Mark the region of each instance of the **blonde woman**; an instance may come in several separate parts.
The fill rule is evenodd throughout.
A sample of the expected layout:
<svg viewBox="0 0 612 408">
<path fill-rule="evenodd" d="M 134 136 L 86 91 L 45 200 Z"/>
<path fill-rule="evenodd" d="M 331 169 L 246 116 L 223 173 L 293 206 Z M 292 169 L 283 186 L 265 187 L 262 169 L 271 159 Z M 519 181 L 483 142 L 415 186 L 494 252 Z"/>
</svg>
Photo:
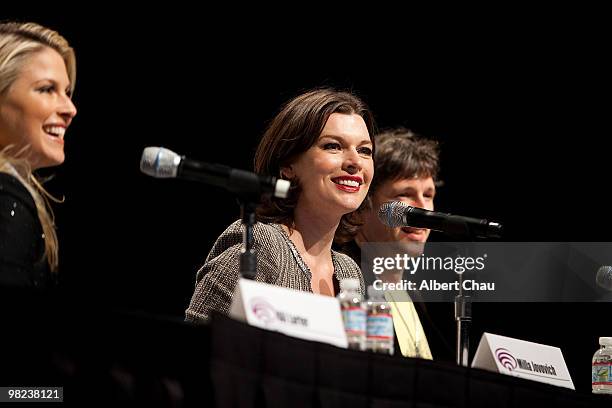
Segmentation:
<svg viewBox="0 0 612 408">
<path fill-rule="evenodd" d="M 38 169 L 58 165 L 64 162 L 64 135 L 77 111 L 71 99 L 75 84 L 76 68 L 74 51 L 63 37 L 54 31 L 34 23 L 0 23 L 0 285 L 43 287 L 51 283 L 58 264 L 58 244 L 51 212 L 47 205 L 47 194 L 32 172 Z"/>
</svg>

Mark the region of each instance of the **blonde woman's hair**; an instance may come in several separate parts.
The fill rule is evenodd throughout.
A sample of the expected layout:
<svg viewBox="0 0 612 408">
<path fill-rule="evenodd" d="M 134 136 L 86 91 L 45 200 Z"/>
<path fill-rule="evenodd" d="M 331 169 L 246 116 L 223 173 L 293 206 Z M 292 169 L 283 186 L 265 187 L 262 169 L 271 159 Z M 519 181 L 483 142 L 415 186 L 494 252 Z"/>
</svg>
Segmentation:
<svg viewBox="0 0 612 408">
<path fill-rule="evenodd" d="M 48 47 L 58 52 L 64 61 L 70 82 L 71 95 L 74 90 L 76 78 L 76 61 L 74 51 L 64 37 L 55 31 L 34 23 L 5 22 L 0 24 L 0 95 L 6 93 L 17 78 L 32 55 L 43 50 Z M 53 213 L 49 204 L 48 200 L 59 201 L 48 193 L 34 174 L 28 161 L 23 157 L 24 149 L 14 152 L 11 146 L 0 146 L 0 172 L 8 172 L 9 166 L 18 173 L 22 182 L 26 184 L 33 197 L 44 235 L 45 249 L 45 255 L 51 271 L 57 271 L 58 261 L 58 242 L 55 227 Z"/>
<path fill-rule="evenodd" d="M 0 22 L 0 94 L 5 93 L 18 76 L 31 55 L 48 47 L 53 49 L 60 54 L 65 63 L 70 85 L 70 92 L 74 91 L 76 76 L 76 60 L 74 51 L 65 38 L 55 31 L 34 23 Z"/>
</svg>

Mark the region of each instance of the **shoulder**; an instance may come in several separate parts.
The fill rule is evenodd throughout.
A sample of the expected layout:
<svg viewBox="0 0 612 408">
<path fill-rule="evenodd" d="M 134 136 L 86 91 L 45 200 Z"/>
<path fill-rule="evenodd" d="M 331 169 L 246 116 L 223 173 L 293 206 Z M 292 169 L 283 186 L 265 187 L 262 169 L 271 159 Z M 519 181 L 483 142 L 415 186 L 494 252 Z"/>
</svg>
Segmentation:
<svg viewBox="0 0 612 408">
<path fill-rule="evenodd" d="M 245 227 L 240 220 L 237 220 L 229 225 L 223 233 L 218 237 L 213 246 L 208 258 L 214 257 L 232 247 L 239 248 L 242 244 Z M 273 249 L 282 246 L 283 241 L 282 236 L 282 232 L 277 224 L 269 224 L 258 222 L 254 225 L 254 240 L 256 249 Z"/>
<path fill-rule="evenodd" d="M 258 222 L 254 226 L 254 237 L 256 242 L 259 242 L 269 240 L 277 240 L 282 239 L 282 232 L 277 224 L 269 224 Z M 237 220 L 227 227 L 225 231 L 221 234 L 217 240 L 228 241 L 238 243 L 242 243 L 243 235 L 245 227 L 240 220 Z"/>
<path fill-rule="evenodd" d="M 0 200 L 5 201 L 8 199 L 18 200 L 26 205 L 31 209 L 35 210 L 35 206 L 33 198 L 28 190 L 16 177 L 4 172 L 0 172 Z"/>
<path fill-rule="evenodd" d="M 10 174 L 2 171 L 0 171 L 0 186 L 2 186 L 1 191 L 13 192 L 24 193 L 29 194 L 25 187 L 17 178 Z"/>
<path fill-rule="evenodd" d="M 280 230 L 276 224 L 269 224 L 260 222 L 256 222 L 254 226 L 254 233 L 255 239 L 260 238 L 276 238 L 280 237 Z M 219 238 L 233 238 L 239 235 L 240 241 L 242 243 L 242 235 L 244 231 L 245 227 L 240 219 L 236 221 L 229 225 Z"/>
<path fill-rule="evenodd" d="M 35 202 L 28 189 L 24 186 L 22 182 L 12 175 L 0 171 L 0 207 L 2 210 L 17 210 L 17 208 L 24 209 L 26 213 L 33 217 L 38 218 Z M 1 211 L 4 215 L 6 211 Z"/>
<path fill-rule="evenodd" d="M 343 274 L 345 274 L 348 276 L 341 276 L 344 277 L 356 277 L 361 276 L 361 272 L 359 267 L 355 261 L 349 256 L 343 253 L 332 250 L 336 264 L 342 270 Z"/>
<path fill-rule="evenodd" d="M 365 285 L 364 281 L 363 276 L 359 267 L 353 259 L 349 256 L 345 254 L 332 250 L 334 261 L 335 274 L 337 279 L 340 280 L 349 278 L 350 279 L 358 279 L 360 283 L 360 292 L 365 295 Z"/>
</svg>

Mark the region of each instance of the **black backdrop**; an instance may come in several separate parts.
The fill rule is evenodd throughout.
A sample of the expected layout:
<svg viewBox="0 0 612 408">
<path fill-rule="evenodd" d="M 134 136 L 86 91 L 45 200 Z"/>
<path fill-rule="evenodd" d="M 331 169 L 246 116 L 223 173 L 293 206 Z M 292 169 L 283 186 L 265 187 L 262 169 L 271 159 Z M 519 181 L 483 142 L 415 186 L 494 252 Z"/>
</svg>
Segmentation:
<svg viewBox="0 0 612 408">
<path fill-rule="evenodd" d="M 241 17 L 205 9 L 198 11 L 168 7 L 133 11 L 105 4 L 66 15 L 62 13 L 25 12 L 3 15 L 7 19 L 33 20 L 59 30 L 77 51 L 78 76 L 75 100 L 79 112 L 66 138 L 66 164 L 53 170 L 49 190 L 67 199 L 55 208 L 61 247 L 61 271 L 64 285 L 86 295 L 86 301 L 97 307 L 139 310 L 156 315 L 182 315 L 191 295 L 196 271 L 217 235 L 240 214 L 234 198 L 222 190 L 184 181 L 151 179 L 139 173 L 139 158 L 144 146 L 164 146 L 193 158 L 250 170 L 258 137 L 283 102 L 303 90 L 322 85 L 353 89 L 370 104 L 380 127 L 403 125 L 442 142 L 442 187 L 435 203 L 440 211 L 497 219 L 506 225 L 506 241 L 608 241 L 612 219 L 607 202 L 608 173 L 606 139 L 610 67 L 603 48 L 606 28 L 598 22 L 597 11 L 553 10 L 463 10 L 475 17 L 467 20 L 453 13 L 421 15 L 391 11 L 360 18 L 321 10 L 265 17 L 243 8 Z M 610 333 L 610 305 L 476 305 L 473 346 L 484 330 L 562 347 L 575 382 L 588 390 L 589 361 L 597 346 L 597 337 Z M 453 319 L 439 322 L 442 332 L 453 335 Z"/>
</svg>

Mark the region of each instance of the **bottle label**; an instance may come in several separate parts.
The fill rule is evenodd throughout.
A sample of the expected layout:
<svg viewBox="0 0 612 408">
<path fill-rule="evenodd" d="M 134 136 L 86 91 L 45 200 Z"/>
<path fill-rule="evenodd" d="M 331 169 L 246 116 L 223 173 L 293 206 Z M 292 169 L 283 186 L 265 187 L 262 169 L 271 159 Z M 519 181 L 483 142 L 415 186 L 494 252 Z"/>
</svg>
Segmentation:
<svg viewBox="0 0 612 408">
<path fill-rule="evenodd" d="M 347 334 L 358 335 L 364 335 L 366 331 L 366 312 L 362 307 L 352 306 L 343 309 L 342 313 L 344 321 L 345 330 Z"/>
<path fill-rule="evenodd" d="M 592 385 L 607 385 L 612 386 L 612 369 L 611 371 L 612 366 L 610 362 L 596 362 L 592 364 Z"/>
<path fill-rule="evenodd" d="M 393 331 L 393 322 L 391 314 L 370 314 L 367 318 L 367 339 L 386 340 L 393 339 L 394 332 Z"/>
</svg>

